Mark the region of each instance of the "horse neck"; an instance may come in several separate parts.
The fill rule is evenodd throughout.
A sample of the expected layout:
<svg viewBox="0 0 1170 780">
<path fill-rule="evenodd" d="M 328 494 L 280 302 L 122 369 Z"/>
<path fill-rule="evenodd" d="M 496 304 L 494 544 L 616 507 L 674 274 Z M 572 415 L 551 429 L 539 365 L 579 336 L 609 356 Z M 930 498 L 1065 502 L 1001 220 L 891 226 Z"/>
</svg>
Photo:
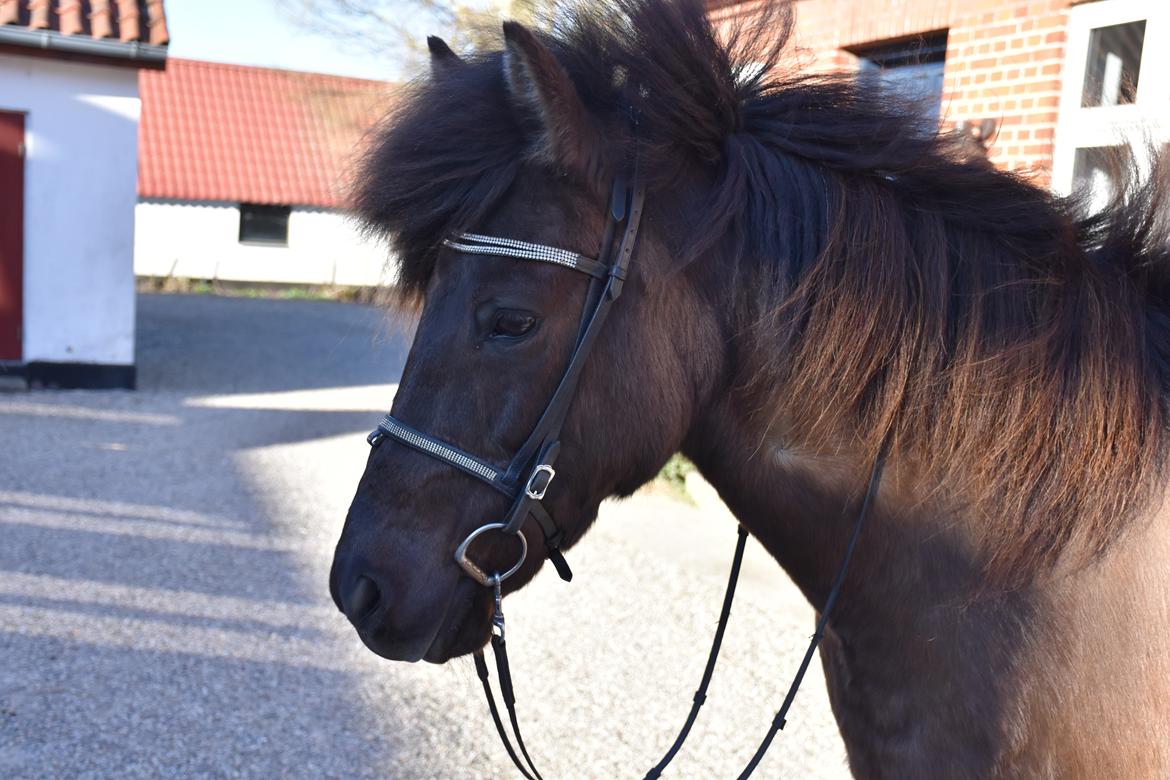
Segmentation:
<svg viewBox="0 0 1170 780">
<path fill-rule="evenodd" d="M 1094 567 L 1070 570 L 1009 592 L 990 588 L 976 550 L 976 518 L 913 496 L 913 469 L 895 459 L 887 464 L 886 477 L 862 533 L 820 651 L 835 714 L 857 776 L 1047 776 L 1056 755 L 1065 767 L 1116 767 L 1110 757 L 1132 755 L 1136 766 L 1170 766 L 1170 751 L 1151 746 L 1150 729 L 1170 734 L 1170 718 L 1161 704 L 1170 691 L 1170 602 L 1164 597 L 1170 576 L 1164 563 L 1170 548 L 1170 508 L 1118 545 Z M 687 440 L 686 451 L 735 514 L 789 574 L 819 612 L 842 559 L 865 488 L 870 464 L 856 460 L 816 460 L 779 449 L 730 396 L 714 405 Z M 1103 721 L 1126 725 L 1085 740 L 1079 716 L 1090 710 L 1104 712 Z M 1062 776 L 1118 776 L 1118 771 L 1055 771 Z M 1124 776 L 1165 776 L 1164 771 L 1133 772 Z M 1013 754 L 1022 739 L 1029 750 Z"/>
<path fill-rule="evenodd" d="M 953 499 L 930 492 L 925 470 L 896 453 L 890 460 L 829 622 L 820 651 L 832 704 L 856 776 L 1018 776 L 1050 773 L 1052 757 L 1060 755 L 1065 776 L 1118 776 L 1117 771 L 1072 771 L 1109 763 L 1108 756 L 1131 754 L 1139 761 L 1170 763 L 1170 753 L 1149 757 L 1150 721 L 1170 735 L 1170 722 L 1145 689 L 1165 691 L 1170 667 L 1170 609 L 1164 551 L 1170 550 L 1170 510 L 1088 570 L 1064 567 L 1014 590 L 998 590 L 986 576 L 984 518 Z M 864 456 L 821 458 L 785 449 L 775 430 L 785 423 L 759 413 L 760 401 L 728 379 L 711 388 L 682 447 L 738 518 L 783 567 L 816 610 L 821 610 L 840 566 L 863 499 L 871 465 Z M 1092 709 L 1107 709 L 1109 722 L 1133 724 L 1088 741 L 1079 726 L 1081 714 Z M 736 377 L 734 350 L 721 376 Z M 1141 735 L 1122 745 L 1117 733 Z M 1165 772 L 1123 773 L 1127 776 L 1164 776 Z"/>
<path fill-rule="evenodd" d="M 731 393 L 709 409 L 688 440 L 685 450 L 736 516 L 777 560 L 816 609 L 821 609 L 841 562 L 866 490 L 871 463 L 848 457 L 819 458 L 783 450 L 747 412 L 748 403 Z M 974 536 L 964 515 L 914 497 L 909 464 L 889 462 L 844 584 L 833 624 L 847 631 L 853 615 L 885 624 L 910 624 L 917 613 L 941 602 L 961 603 L 980 596 L 985 585 Z"/>
<path fill-rule="evenodd" d="M 994 743 L 998 711 L 1007 695 L 991 670 L 1011 667 L 1031 609 L 1026 595 L 1018 593 L 969 605 L 980 593 L 979 569 L 964 537 L 962 519 L 907 511 L 907 503 L 899 494 L 905 467 L 890 461 L 833 611 L 821 652 L 834 709 L 858 776 L 881 773 L 865 756 L 880 754 L 886 737 L 871 737 L 889 722 L 922 724 L 929 714 L 952 708 L 954 696 L 964 700 L 962 719 L 988 731 L 981 743 Z M 692 434 L 686 451 L 737 517 L 778 561 L 817 611 L 821 611 L 843 557 L 866 488 L 870 464 L 854 460 L 816 460 L 780 450 L 727 399 L 717 405 Z M 930 776 L 909 763 L 888 768 L 893 776 Z M 964 652 L 988 661 L 987 665 L 962 665 Z M 963 731 L 939 721 L 920 730 Z M 896 730 L 888 736 L 895 741 L 908 736 Z M 953 617 L 964 614 L 962 628 Z"/>
</svg>

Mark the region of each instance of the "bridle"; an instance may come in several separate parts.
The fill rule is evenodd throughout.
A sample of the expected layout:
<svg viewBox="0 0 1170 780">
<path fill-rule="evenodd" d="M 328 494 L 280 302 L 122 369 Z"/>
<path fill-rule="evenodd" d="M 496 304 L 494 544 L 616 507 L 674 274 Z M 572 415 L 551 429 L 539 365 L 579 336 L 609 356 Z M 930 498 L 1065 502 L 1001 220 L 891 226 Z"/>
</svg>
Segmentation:
<svg viewBox="0 0 1170 780">
<path fill-rule="evenodd" d="M 639 233 L 646 193 L 635 168 L 632 176 L 615 176 L 598 260 L 566 250 L 513 239 L 466 233 L 444 240 L 444 245 L 463 253 L 506 257 L 552 264 L 590 276 L 590 284 L 576 342 L 564 374 L 532 432 L 503 470 L 446 442 L 409 427 L 388 413 L 367 439 L 373 448 L 390 438 L 480 480 L 513 501 L 502 521 L 485 523 L 474 530 L 455 548 L 455 562 L 475 581 L 494 592 L 491 640 L 501 693 L 516 740 L 517 754 L 505 729 L 490 685 L 488 668 L 481 649 L 474 654 L 475 664 L 495 727 L 512 762 L 527 780 L 543 780 L 525 748 L 519 727 L 506 647 L 501 584 L 520 569 L 527 557 L 528 543 L 521 527 L 531 515 L 543 533 L 548 558 L 562 579 L 569 582 L 573 575 L 560 550 L 563 535 L 542 503 L 556 472 L 554 466 L 560 451 L 560 434 L 582 370 L 613 305 L 623 291 Z M 785 723 L 785 718 L 825 629 L 863 525 L 879 486 L 887 448 L 884 443 L 873 463 L 867 489 L 856 517 L 852 534 L 804 658 L 767 735 L 739 779 L 750 776 Z M 647 780 L 659 777 L 685 741 L 705 700 L 728 620 L 749 532 L 741 524 L 720 617 L 704 673 L 683 728 L 663 759 L 645 775 Z M 519 557 L 509 569 L 488 573 L 469 557 L 471 542 L 493 530 L 516 537 L 520 543 Z"/>
<path fill-rule="evenodd" d="M 387 436 L 483 481 L 513 501 L 503 521 L 484 524 L 471 533 L 456 549 L 456 561 L 472 579 L 486 587 L 496 588 L 519 569 L 527 555 L 528 544 L 521 528 L 530 514 L 536 520 L 544 536 L 548 557 L 563 580 L 570 581 L 573 575 L 560 551 L 563 535 L 542 503 L 550 484 L 556 475 L 555 463 L 560 450 L 559 436 L 585 364 L 614 302 L 621 296 L 640 228 L 645 192 L 640 183 L 630 183 L 623 176 L 615 179 L 600 256 L 613 258 L 604 263 L 574 252 L 517 240 L 465 233 L 444 241 L 445 246 L 464 253 L 501 256 L 556 265 L 589 276 L 591 281 L 575 347 L 559 383 L 533 430 L 503 470 L 450 444 L 409 427 L 388 413 L 367 441 L 376 448 Z M 468 547 L 479 536 L 494 529 L 516 537 L 522 545 L 517 563 L 505 571 L 488 574 L 468 556 Z M 620 228 L 620 241 L 614 242 Z"/>
</svg>

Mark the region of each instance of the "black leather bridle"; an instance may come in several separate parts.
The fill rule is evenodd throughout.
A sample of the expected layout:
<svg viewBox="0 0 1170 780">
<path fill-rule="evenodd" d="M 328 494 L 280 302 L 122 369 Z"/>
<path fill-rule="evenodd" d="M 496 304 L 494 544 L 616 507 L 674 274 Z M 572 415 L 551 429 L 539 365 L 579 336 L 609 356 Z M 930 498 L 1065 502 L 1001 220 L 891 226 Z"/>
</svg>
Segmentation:
<svg viewBox="0 0 1170 780">
<path fill-rule="evenodd" d="M 615 301 L 621 296 L 640 229 L 645 192 L 639 181 L 618 177 L 614 182 L 602 244 L 602 262 L 567 250 L 515 240 L 467 233 L 446 240 L 444 245 L 465 253 L 503 256 L 557 265 L 589 276 L 591 280 L 576 344 L 560 382 L 531 433 L 504 469 L 408 426 L 388 414 L 367 439 L 376 448 L 387 436 L 483 481 L 513 501 L 503 521 L 484 524 L 471 533 L 457 548 L 456 561 L 468 575 L 484 586 L 496 588 L 519 569 L 527 555 L 527 541 L 521 529 L 530 514 L 543 531 L 547 553 L 562 579 L 569 581 L 573 575 L 559 549 L 563 536 L 542 503 L 555 474 L 555 463 L 560 450 L 560 433 L 575 393 L 582 370 Z M 514 566 L 503 572 L 487 573 L 468 556 L 468 547 L 479 535 L 495 530 L 518 537 L 522 551 Z"/>
<path fill-rule="evenodd" d="M 511 505 L 503 521 L 485 523 L 471 532 L 455 550 L 455 560 L 468 576 L 495 593 L 491 641 L 502 696 L 516 740 L 518 755 L 505 730 L 489 681 L 488 668 L 481 649 L 474 654 L 475 664 L 497 732 L 512 762 L 527 780 L 543 780 L 529 755 L 520 732 L 506 647 L 501 584 L 520 569 L 527 556 L 528 544 L 521 527 L 531 515 L 544 535 L 547 554 L 562 579 L 569 582 L 573 575 L 559 548 L 564 536 L 542 503 L 556 472 L 554 466 L 560 450 L 560 434 L 582 370 L 613 305 L 623 291 L 639 233 L 646 192 L 635 171 L 631 177 L 615 177 L 598 260 L 566 250 L 512 239 L 465 233 L 446 240 L 443 244 L 463 253 L 500 256 L 558 265 L 588 275 L 591 279 L 576 344 L 562 378 L 531 434 L 503 470 L 446 442 L 416 430 L 387 414 L 367 440 L 375 448 L 388 437 L 480 480 L 511 499 Z M 785 723 L 785 718 L 826 626 L 862 528 L 880 483 L 885 457 L 885 444 L 873 462 L 867 490 L 857 515 L 849 543 L 805 655 L 772 726 L 739 779 L 750 776 Z M 728 620 L 749 532 L 741 525 L 720 617 L 704 673 L 683 728 L 661 761 L 647 773 L 646 779 L 658 778 L 685 741 L 705 699 Z M 507 570 L 488 573 L 467 555 L 472 541 L 491 530 L 515 536 L 522 547 L 517 561 Z"/>
</svg>

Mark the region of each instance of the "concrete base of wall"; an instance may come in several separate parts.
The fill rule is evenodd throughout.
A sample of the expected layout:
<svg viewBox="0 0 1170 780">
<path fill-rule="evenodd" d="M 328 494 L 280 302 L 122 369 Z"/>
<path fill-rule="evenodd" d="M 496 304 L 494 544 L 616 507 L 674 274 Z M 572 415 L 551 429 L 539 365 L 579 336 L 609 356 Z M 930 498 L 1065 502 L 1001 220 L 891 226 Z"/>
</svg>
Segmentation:
<svg viewBox="0 0 1170 780">
<path fill-rule="evenodd" d="M 37 387 L 61 389 L 127 389 L 132 390 L 136 388 L 136 366 L 80 363 L 65 363 L 36 361 L 19 366 L 6 366 L 3 372 L 6 376 L 22 375 L 28 387 Z"/>
</svg>

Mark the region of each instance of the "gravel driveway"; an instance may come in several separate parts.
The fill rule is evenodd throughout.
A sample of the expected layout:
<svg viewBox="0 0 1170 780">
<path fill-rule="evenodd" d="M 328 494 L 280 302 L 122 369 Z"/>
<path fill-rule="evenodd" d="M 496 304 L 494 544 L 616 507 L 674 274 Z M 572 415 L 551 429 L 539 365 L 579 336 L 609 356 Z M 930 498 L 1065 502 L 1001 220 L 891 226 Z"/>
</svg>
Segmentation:
<svg viewBox="0 0 1170 780">
<path fill-rule="evenodd" d="M 366 651 L 328 597 L 327 576 L 334 544 L 367 452 L 364 436 L 390 404 L 407 345 L 401 329 L 375 309 L 349 304 L 150 295 L 139 298 L 139 392 L 0 392 L 0 778 L 512 778 L 512 768 L 498 745 L 470 662 L 404 665 L 382 661 Z M 577 578 L 568 586 L 547 571 L 508 603 L 510 651 L 532 755 L 547 778 L 638 778 L 655 763 L 683 720 L 702 670 L 735 541 L 734 521 L 711 499 L 698 508 L 665 496 L 646 494 L 606 506 L 594 531 L 569 556 Z M 760 549 L 751 548 L 707 706 L 669 778 L 734 778 L 762 738 L 811 633 L 813 613 Z M 837 778 L 849 776 L 816 663 L 759 777 Z"/>
</svg>

